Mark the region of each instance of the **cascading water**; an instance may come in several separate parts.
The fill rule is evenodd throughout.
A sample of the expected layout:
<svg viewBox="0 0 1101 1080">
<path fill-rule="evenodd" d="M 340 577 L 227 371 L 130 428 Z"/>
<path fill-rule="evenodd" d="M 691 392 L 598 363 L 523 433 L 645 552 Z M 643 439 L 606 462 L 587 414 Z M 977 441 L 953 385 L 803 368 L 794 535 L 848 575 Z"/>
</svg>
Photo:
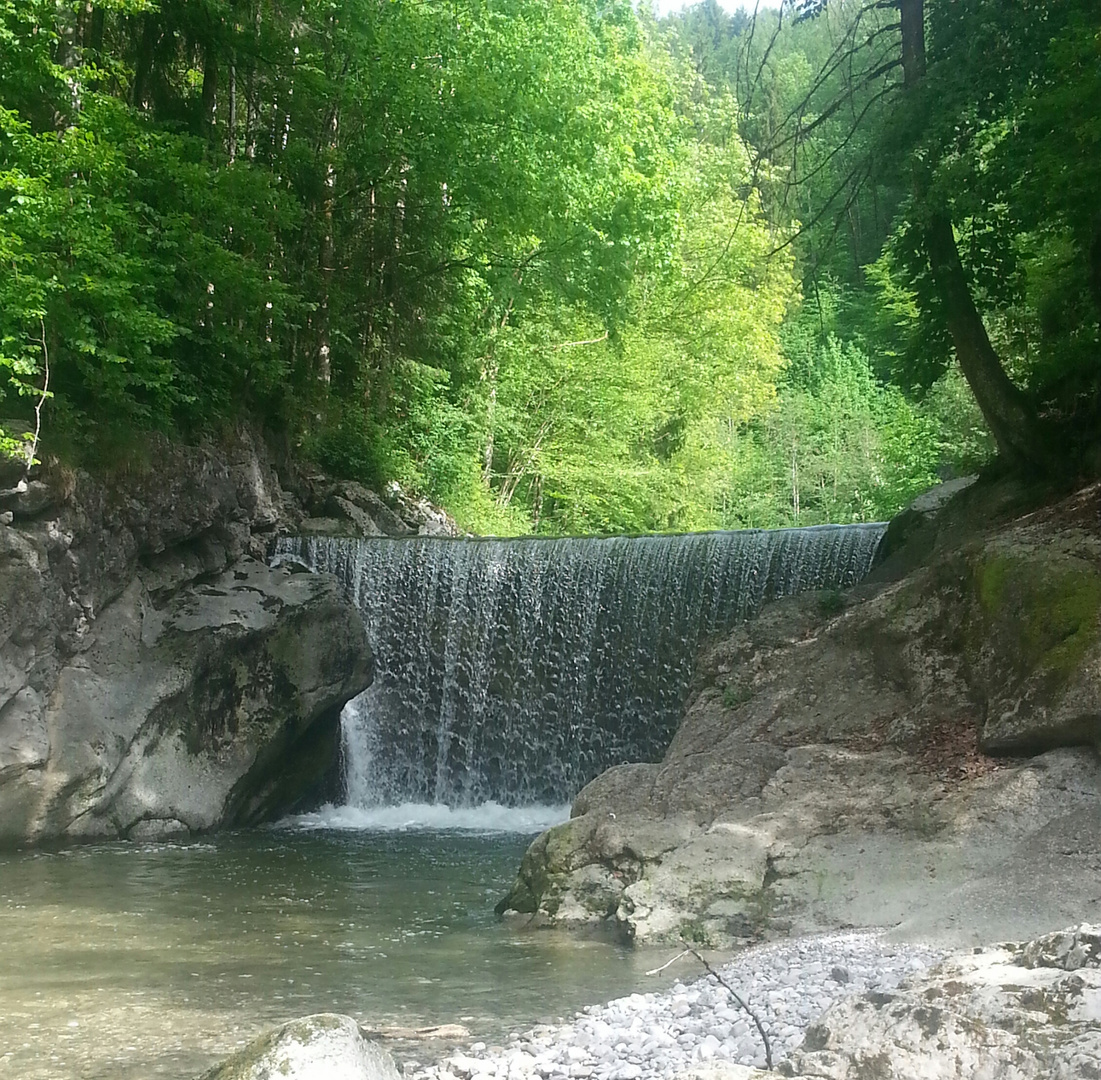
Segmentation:
<svg viewBox="0 0 1101 1080">
<path fill-rule="evenodd" d="M 680 719 L 699 639 L 754 615 L 766 600 L 795 592 L 851 586 L 868 572 L 883 531 L 882 524 L 627 538 L 522 540 L 373 539 L 361 541 L 321 538 L 282 541 L 276 554 L 337 575 L 362 614 L 377 663 L 374 685 L 346 708 L 343 719 L 346 787 L 349 806 L 368 807 L 414 802 L 470 807 L 490 800 L 513 806 L 567 801 L 589 780 L 614 763 L 659 760 Z"/>
</svg>

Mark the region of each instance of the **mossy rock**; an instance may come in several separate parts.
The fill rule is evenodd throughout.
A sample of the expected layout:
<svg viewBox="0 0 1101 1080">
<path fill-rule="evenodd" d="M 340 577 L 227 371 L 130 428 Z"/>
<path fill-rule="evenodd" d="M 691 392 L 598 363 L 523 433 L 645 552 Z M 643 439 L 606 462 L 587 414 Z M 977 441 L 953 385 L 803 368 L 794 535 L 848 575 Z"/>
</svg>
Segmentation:
<svg viewBox="0 0 1101 1080">
<path fill-rule="evenodd" d="M 567 888 L 570 873 L 578 867 L 586 864 L 589 860 L 579 856 L 585 849 L 592 833 L 592 824 L 583 818 L 574 818 L 544 832 L 532 843 L 523 857 L 517 879 L 509 893 L 494 907 L 497 914 L 513 911 L 523 914 L 533 914 L 541 910 L 552 916 L 556 913 L 561 893 Z"/>
<path fill-rule="evenodd" d="M 987 692 L 987 713 L 981 740 L 988 752 L 1033 753 L 1064 745 L 1094 744 L 1101 738 L 1101 673 L 1097 662 L 1101 652 L 1101 566 L 1066 549 L 1038 547 L 985 553 L 975 566 L 974 581 L 977 610 L 968 639 L 968 662 Z"/>
<path fill-rule="evenodd" d="M 1014 641 L 1013 653 L 1022 675 L 1042 671 L 1062 680 L 1070 678 L 1080 666 L 1090 648 L 1097 642 L 1101 628 L 1101 573 L 1096 567 L 1078 560 L 1067 560 L 1052 563 L 1024 557 L 996 555 L 981 563 L 976 574 L 980 604 L 987 620 Z"/>
<path fill-rule="evenodd" d="M 399 1080 L 399 1074 L 393 1060 L 387 1051 L 363 1038 L 354 1019 L 340 1014 L 316 1014 L 291 1021 L 258 1038 L 226 1061 L 203 1075 L 199 1080 L 308 1080 L 322 1076 L 329 1080 Z"/>
</svg>

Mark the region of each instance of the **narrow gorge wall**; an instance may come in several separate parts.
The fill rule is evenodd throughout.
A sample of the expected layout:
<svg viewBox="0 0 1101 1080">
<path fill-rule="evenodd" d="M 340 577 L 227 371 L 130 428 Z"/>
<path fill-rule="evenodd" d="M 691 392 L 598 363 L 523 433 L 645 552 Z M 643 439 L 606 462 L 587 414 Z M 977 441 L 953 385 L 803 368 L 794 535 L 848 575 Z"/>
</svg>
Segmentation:
<svg viewBox="0 0 1101 1080">
<path fill-rule="evenodd" d="M 677 727 L 701 636 L 728 629 L 754 614 L 767 599 L 808 590 L 841 588 L 854 584 L 869 571 L 884 526 L 862 525 L 627 538 L 464 541 L 433 539 L 351 541 L 327 538 L 281 541 L 278 557 L 337 575 L 362 615 L 378 668 L 374 685 L 344 711 L 347 800 L 359 807 L 413 801 L 470 806 L 490 799 L 511 805 L 566 802 L 591 778 L 618 762 L 659 760 Z"/>
</svg>

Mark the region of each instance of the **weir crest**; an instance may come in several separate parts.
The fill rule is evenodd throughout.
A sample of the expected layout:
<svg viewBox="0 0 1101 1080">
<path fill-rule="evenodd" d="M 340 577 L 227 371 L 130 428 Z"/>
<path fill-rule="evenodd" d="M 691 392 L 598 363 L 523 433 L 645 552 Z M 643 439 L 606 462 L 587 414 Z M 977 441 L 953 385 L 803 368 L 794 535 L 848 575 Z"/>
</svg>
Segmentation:
<svg viewBox="0 0 1101 1080">
<path fill-rule="evenodd" d="M 276 561 L 290 557 L 338 577 L 363 616 L 376 662 L 375 684 L 346 707 L 342 719 L 347 804 L 362 808 L 411 802 L 471 806 L 492 800 L 507 805 L 568 802 L 587 781 L 615 763 L 659 760 L 678 727 L 700 639 L 753 616 L 766 600 L 803 591 L 849 587 L 868 573 L 885 527 L 879 524 L 595 539 L 456 540 L 431 538 L 350 540 L 327 538 L 284 539 L 277 547 Z"/>
</svg>

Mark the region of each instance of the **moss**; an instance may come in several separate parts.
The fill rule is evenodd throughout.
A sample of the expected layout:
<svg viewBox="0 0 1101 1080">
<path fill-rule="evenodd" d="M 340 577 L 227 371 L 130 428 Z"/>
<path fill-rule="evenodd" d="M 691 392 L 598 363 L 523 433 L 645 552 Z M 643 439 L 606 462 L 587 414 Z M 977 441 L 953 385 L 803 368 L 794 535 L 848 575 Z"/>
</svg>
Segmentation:
<svg viewBox="0 0 1101 1080">
<path fill-rule="evenodd" d="M 1014 561 L 1004 556 L 997 556 L 980 565 L 977 573 L 979 598 L 984 611 L 989 615 L 997 614 L 1004 605 L 1006 584 Z"/>
<path fill-rule="evenodd" d="M 578 824 L 578 819 L 572 819 L 552 828 L 535 839 L 523 857 L 517 879 L 509 893 L 496 905 L 495 910 L 499 915 L 511 910 L 531 915 L 542 909 L 552 916 L 557 912 L 560 902 L 560 894 L 570 872 L 574 869 L 575 857 L 585 837 L 584 826 Z"/>
<path fill-rule="evenodd" d="M 678 929 L 681 939 L 688 944 L 708 948 L 712 946 L 712 939 L 705 925 L 699 919 L 688 919 L 681 922 Z"/>
<path fill-rule="evenodd" d="M 978 598 L 989 630 L 1006 633 L 1015 641 L 1017 654 L 1025 673 L 1042 670 L 1065 682 L 1079 667 L 1087 651 L 1098 640 L 1101 611 L 1101 574 L 1077 559 L 1050 560 L 999 555 L 987 560 L 977 567 L 976 580 Z"/>
<path fill-rule="evenodd" d="M 752 688 L 737 684 L 728 685 L 723 691 L 722 698 L 722 703 L 725 709 L 734 709 L 747 702 L 752 698 L 754 693 Z"/>
</svg>

